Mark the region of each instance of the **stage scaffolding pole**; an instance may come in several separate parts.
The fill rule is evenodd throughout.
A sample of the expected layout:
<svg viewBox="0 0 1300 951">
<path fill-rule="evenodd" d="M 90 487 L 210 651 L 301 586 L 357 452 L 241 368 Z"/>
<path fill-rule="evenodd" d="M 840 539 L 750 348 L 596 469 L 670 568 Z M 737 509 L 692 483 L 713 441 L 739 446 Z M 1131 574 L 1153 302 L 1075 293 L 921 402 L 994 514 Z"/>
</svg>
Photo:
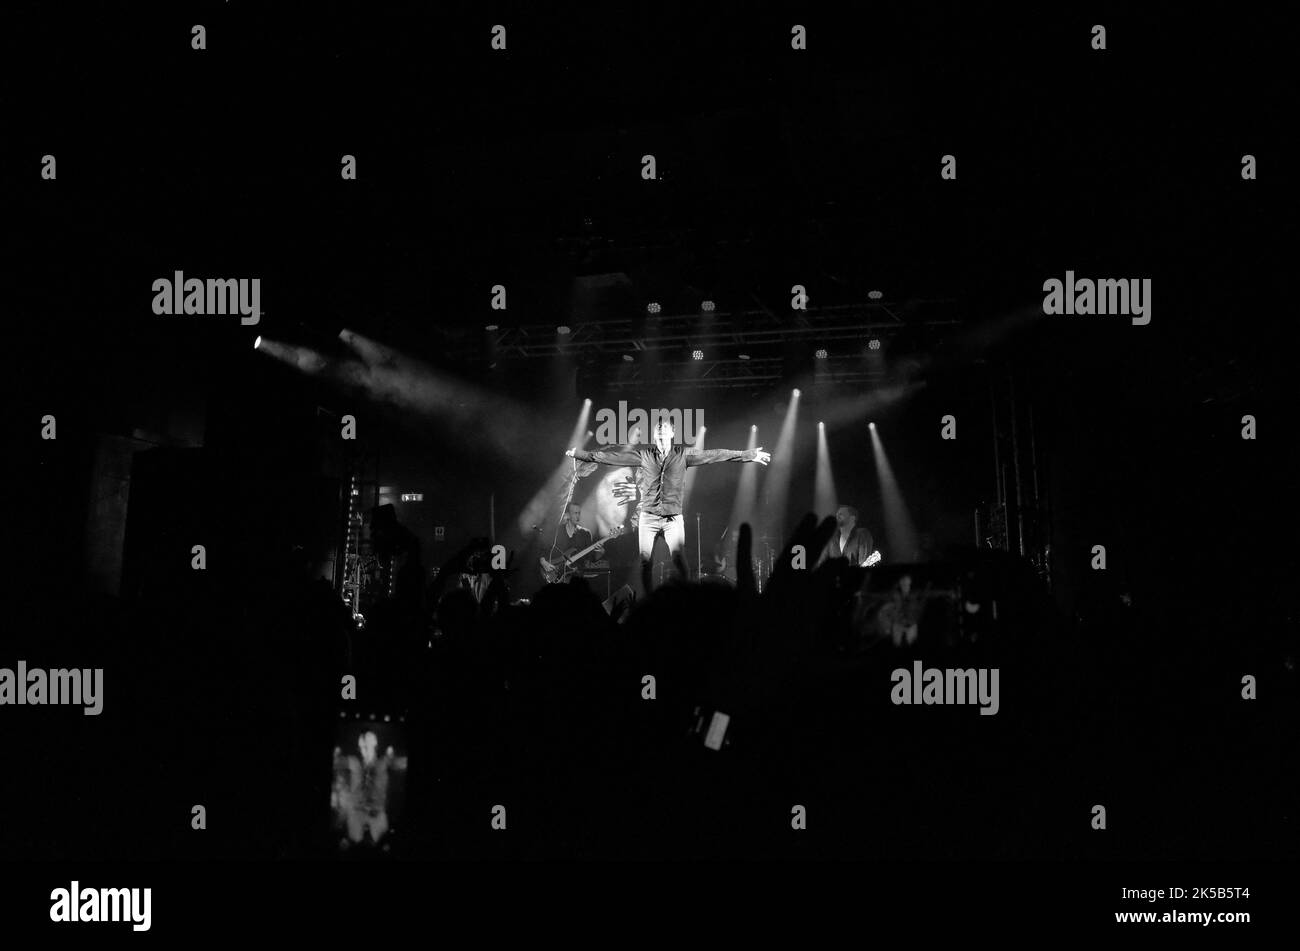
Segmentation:
<svg viewBox="0 0 1300 951">
<path fill-rule="evenodd" d="M 1021 557 L 1025 557 L 1024 526 L 1022 492 L 1022 482 L 1018 433 L 1017 411 L 1014 378 L 1014 373 L 1009 367 L 1008 380 L 1011 423 L 1012 456 L 1013 474 L 1015 481 L 1015 488 L 1018 542 L 1018 550 Z"/>
</svg>

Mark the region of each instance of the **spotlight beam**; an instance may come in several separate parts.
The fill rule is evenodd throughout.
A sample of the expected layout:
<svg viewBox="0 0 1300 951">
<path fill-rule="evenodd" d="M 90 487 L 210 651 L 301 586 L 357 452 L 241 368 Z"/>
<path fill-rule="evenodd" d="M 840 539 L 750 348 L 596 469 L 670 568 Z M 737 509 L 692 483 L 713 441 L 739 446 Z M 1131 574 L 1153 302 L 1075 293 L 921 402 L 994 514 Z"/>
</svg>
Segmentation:
<svg viewBox="0 0 1300 951">
<path fill-rule="evenodd" d="M 396 367 L 403 359 L 397 351 L 345 328 L 340 331 L 339 339 L 355 352 L 367 365 L 391 365 Z"/>
<path fill-rule="evenodd" d="M 358 391 L 371 400 L 450 421 L 463 429 L 466 437 L 480 440 L 510 465 L 515 460 L 519 443 L 534 436 L 524 408 L 504 396 L 455 378 L 392 348 L 346 329 L 338 337 L 361 359 L 332 363 L 328 371 L 337 384 Z"/>
<path fill-rule="evenodd" d="M 814 509 L 821 518 L 833 513 L 837 504 L 837 496 L 830 456 L 825 424 L 818 422 L 818 445 L 815 484 Z"/>
<path fill-rule="evenodd" d="M 732 546 L 740 525 L 747 522 L 753 524 L 757 499 L 758 477 L 759 466 L 747 465 L 741 467 L 741 471 L 737 491 L 728 523 Z M 748 451 L 758 447 L 758 433 L 757 426 L 751 426 L 747 446 Z"/>
<path fill-rule="evenodd" d="M 763 507 L 764 527 L 758 534 L 775 533 L 785 537 L 787 501 L 793 466 L 793 453 L 800 395 L 800 390 L 794 389 L 791 396 L 764 483 L 764 503 Z"/>
<path fill-rule="evenodd" d="M 577 464 L 571 458 L 563 457 L 561 461 L 518 516 L 516 522 L 519 532 L 526 534 L 536 528 L 546 528 L 550 522 L 549 512 L 553 508 L 558 512 Z M 584 403 L 566 444 L 557 451 L 557 455 L 571 447 L 584 447 L 588 437 L 588 424 L 592 403 L 588 398 Z"/>
<path fill-rule="evenodd" d="M 282 343 L 259 335 L 255 349 L 256 351 L 285 363 L 308 375 L 318 375 L 329 367 L 330 361 L 316 350 L 307 347 Z"/>
<path fill-rule="evenodd" d="M 699 467 L 691 467 L 686 470 L 684 482 L 682 507 L 683 513 L 689 511 L 687 506 Z M 693 448 L 704 449 L 707 427 L 702 425 L 699 429 L 698 435 Z"/>
<path fill-rule="evenodd" d="M 828 401 L 822 408 L 822 417 L 829 429 L 858 425 L 887 409 L 903 402 L 925 386 L 925 381 L 913 381 L 905 383 L 881 386 L 866 394 Z"/>
<path fill-rule="evenodd" d="M 913 561 L 917 554 L 917 536 L 911 516 L 893 473 L 877 427 L 871 424 L 868 429 L 872 442 L 874 460 L 881 489 L 881 494 L 887 541 L 890 555 L 897 561 Z"/>
</svg>

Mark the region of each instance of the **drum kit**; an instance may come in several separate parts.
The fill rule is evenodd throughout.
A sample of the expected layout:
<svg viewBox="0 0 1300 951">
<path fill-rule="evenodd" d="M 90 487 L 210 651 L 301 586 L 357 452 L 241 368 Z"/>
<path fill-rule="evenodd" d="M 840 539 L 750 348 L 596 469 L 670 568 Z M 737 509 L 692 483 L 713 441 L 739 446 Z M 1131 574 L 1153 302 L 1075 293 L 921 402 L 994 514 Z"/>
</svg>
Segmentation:
<svg viewBox="0 0 1300 951">
<path fill-rule="evenodd" d="M 751 565 L 757 589 L 761 592 L 775 569 L 776 561 L 782 550 L 783 541 L 780 535 L 758 535 L 753 537 L 751 553 Z M 725 541 L 728 532 L 724 531 L 722 540 L 715 546 L 711 557 L 707 561 L 700 556 L 696 579 L 713 578 L 726 578 L 735 581 L 734 567 L 736 563 L 734 546 L 728 546 Z M 667 570 L 665 564 L 656 564 L 656 569 L 662 572 Z M 656 584 L 660 579 L 656 576 Z"/>
</svg>

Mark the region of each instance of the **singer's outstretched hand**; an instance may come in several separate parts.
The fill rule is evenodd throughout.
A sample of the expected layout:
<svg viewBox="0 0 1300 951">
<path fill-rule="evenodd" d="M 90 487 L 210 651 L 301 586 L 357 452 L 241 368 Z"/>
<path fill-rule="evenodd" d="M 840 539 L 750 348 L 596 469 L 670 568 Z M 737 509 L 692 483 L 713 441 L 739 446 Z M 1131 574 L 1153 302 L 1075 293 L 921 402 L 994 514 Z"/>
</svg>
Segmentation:
<svg viewBox="0 0 1300 951">
<path fill-rule="evenodd" d="M 575 448 L 569 448 L 565 453 L 566 456 L 571 457 L 575 456 Z"/>
<path fill-rule="evenodd" d="M 763 450 L 762 447 L 758 447 L 755 453 L 755 461 L 764 466 L 768 465 L 771 458 L 771 454 Z"/>
</svg>

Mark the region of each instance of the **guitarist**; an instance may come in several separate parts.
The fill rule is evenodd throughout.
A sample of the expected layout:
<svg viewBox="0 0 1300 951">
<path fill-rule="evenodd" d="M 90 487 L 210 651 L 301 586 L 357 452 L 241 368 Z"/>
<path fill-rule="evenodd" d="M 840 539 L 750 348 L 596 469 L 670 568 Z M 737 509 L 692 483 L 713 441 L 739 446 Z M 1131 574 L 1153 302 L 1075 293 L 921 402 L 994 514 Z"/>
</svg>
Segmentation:
<svg viewBox="0 0 1300 951">
<path fill-rule="evenodd" d="M 562 534 L 560 545 L 566 557 L 591 546 L 594 540 L 592 533 L 581 525 L 581 506 L 577 503 L 570 503 L 567 508 L 562 525 Z M 603 544 L 584 556 L 572 565 L 574 569 L 580 571 L 591 561 L 599 560 L 603 555 Z"/>
<path fill-rule="evenodd" d="M 880 557 L 873 547 L 873 537 L 867 529 L 858 525 L 858 512 L 856 508 L 846 505 L 840 505 L 836 512 L 836 532 L 829 540 L 819 559 L 819 564 L 833 558 L 846 558 L 852 565 L 867 567 L 879 561 Z"/>
</svg>

